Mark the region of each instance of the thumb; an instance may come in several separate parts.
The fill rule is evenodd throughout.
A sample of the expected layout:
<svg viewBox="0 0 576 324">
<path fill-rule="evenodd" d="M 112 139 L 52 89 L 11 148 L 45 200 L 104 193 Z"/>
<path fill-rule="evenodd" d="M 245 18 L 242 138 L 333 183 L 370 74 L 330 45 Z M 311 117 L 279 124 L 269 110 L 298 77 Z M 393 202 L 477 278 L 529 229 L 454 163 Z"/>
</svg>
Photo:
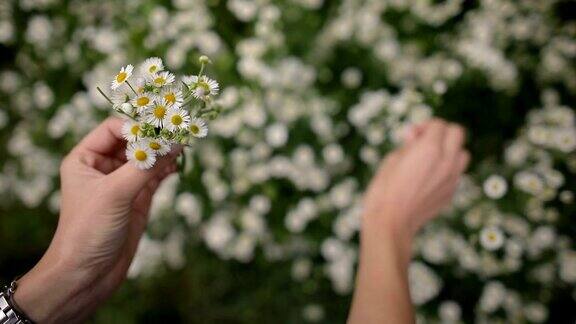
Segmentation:
<svg viewBox="0 0 576 324">
<path fill-rule="evenodd" d="M 143 170 L 137 168 L 129 161 L 111 173 L 106 176 L 107 180 L 111 189 L 115 191 L 116 197 L 122 198 L 130 200 L 135 198 L 136 196 L 150 181 L 154 179 L 164 171 L 166 167 L 172 163 L 182 151 L 182 147 L 179 145 L 175 145 L 167 155 L 157 160 L 155 165 L 151 169 Z"/>
</svg>

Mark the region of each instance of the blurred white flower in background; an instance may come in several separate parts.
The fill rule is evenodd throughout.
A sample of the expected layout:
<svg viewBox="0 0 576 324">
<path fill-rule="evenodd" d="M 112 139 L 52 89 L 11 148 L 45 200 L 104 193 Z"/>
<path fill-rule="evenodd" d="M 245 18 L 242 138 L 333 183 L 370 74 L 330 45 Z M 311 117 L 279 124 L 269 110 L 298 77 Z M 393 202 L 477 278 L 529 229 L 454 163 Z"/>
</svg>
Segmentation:
<svg viewBox="0 0 576 324">
<path fill-rule="evenodd" d="M 484 182 L 483 186 L 484 192 L 487 196 L 493 199 L 497 199 L 501 198 L 506 194 L 508 186 L 505 179 L 503 177 L 496 175 L 492 175 L 487 178 Z"/>
<path fill-rule="evenodd" d="M 434 271 L 421 262 L 411 262 L 408 272 L 408 276 L 410 287 L 410 295 L 414 304 L 419 306 L 429 301 L 438 295 L 442 286 L 442 281 Z"/>
<path fill-rule="evenodd" d="M 493 282 L 489 282 L 485 285 L 480 298 L 479 305 L 481 311 L 488 313 L 492 313 L 499 309 L 499 308 L 503 306 L 503 303 L 506 297 L 506 289 L 500 282 L 494 281 Z"/>
<path fill-rule="evenodd" d="M 443 322 L 448 323 L 458 323 L 461 319 L 461 308 L 459 304 L 454 301 L 443 301 L 439 307 L 439 317 Z"/>
<path fill-rule="evenodd" d="M 214 215 L 211 219 L 207 224 L 203 232 L 203 237 L 208 247 L 216 252 L 220 254 L 224 254 L 227 246 L 232 240 L 236 234 L 234 230 L 229 221 L 225 215 Z"/>
<path fill-rule="evenodd" d="M 487 227 L 482 229 L 480 233 L 480 242 L 482 246 L 488 250 L 496 250 L 502 247 L 504 243 L 505 239 L 504 235 L 500 229 L 496 227 L 490 226 L 492 227 Z"/>
<path fill-rule="evenodd" d="M 323 320 L 325 316 L 324 310 L 321 305 L 315 304 L 310 304 L 306 306 L 305 306 L 303 310 L 302 309 L 303 317 L 304 319 L 309 322 L 318 322 Z"/>
</svg>

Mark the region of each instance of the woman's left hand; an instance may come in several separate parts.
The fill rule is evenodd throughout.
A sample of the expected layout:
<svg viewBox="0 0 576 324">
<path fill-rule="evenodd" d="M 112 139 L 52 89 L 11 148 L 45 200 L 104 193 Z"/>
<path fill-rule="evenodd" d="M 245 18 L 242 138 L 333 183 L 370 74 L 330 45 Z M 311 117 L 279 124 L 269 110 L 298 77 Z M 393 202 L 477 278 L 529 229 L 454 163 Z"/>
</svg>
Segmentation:
<svg viewBox="0 0 576 324">
<path fill-rule="evenodd" d="M 35 322 L 76 322 L 84 320 L 122 283 L 135 253 L 140 239 L 146 227 L 151 199 L 155 191 L 163 179 L 176 170 L 176 159 L 182 148 L 175 148 L 166 156 L 158 160 L 153 169 L 141 170 L 126 162 L 125 151 L 126 142 L 122 138 L 120 132 L 122 120 L 110 117 L 81 141 L 61 163 L 61 211 L 57 230 L 49 248 L 39 263 L 19 281 L 14 298 L 17 306 Z"/>
</svg>

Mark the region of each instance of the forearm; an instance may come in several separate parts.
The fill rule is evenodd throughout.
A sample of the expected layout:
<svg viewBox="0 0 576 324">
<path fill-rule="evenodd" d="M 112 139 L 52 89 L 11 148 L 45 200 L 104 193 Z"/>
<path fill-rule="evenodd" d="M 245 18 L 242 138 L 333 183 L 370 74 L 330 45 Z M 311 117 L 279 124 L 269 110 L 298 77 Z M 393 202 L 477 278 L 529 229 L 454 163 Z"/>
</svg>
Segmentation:
<svg viewBox="0 0 576 324">
<path fill-rule="evenodd" d="M 349 318 L 349 323 L 353 324 L 358 323 L 410 323 L 414 322 L 408 286 L 407 271 L 410 259 L 411 236 L 401 236 L 390 224 L 385 223 L 383 215 L 377 215 L 380 217 L 364 217 L 361 241 L 360 263 L 357 276 L 357 285 Z"/>
</svg>

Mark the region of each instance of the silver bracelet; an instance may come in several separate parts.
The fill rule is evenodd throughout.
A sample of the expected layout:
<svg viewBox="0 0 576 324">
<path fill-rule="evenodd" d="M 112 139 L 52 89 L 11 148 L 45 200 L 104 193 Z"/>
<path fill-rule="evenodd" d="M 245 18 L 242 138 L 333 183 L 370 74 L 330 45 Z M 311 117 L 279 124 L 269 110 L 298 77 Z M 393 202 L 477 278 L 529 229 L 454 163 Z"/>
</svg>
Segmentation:
<svg viewBox="0 0 576 324">
<path fill-rule="evenodd" d="M 14 305 L 12 298 L 17 286 L 16 279 L 10 285 L 0 292 L 0 324 L 32 324 L 33 322 L 25 317 L 26 316 L 19 311 L 17 309 Z"/>
</svg>

